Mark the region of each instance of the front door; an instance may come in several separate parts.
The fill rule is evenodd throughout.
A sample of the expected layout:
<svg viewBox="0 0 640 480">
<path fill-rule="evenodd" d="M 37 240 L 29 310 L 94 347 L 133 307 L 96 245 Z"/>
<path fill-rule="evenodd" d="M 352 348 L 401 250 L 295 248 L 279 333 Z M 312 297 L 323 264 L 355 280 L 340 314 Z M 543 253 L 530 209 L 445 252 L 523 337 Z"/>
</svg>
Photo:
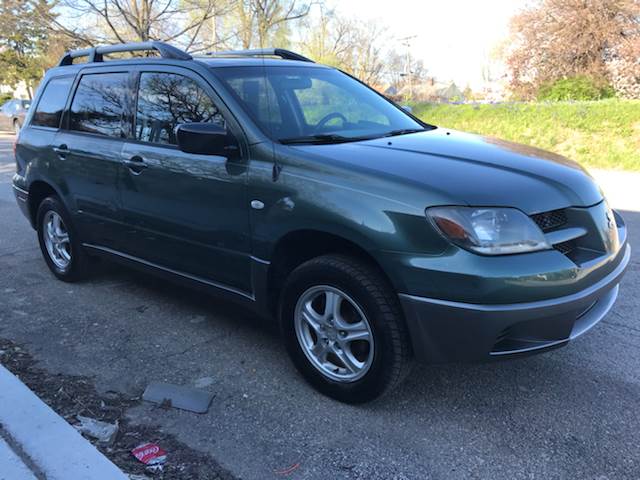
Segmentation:
<svg viewBox="0 0 640 480">
<path fill-rule="evenodd" d="M 187 154 L 177 148 L 174 130 L 178 124 L 192 122 L 216 122 L 228 127 L 230 138 L 239 138 L 240 134 L 217 107 L 213 90 L 197 75 L 187 70 L 166 67 L 163 71 L 159 66 L 157 70 L 139 72 L 132 140 L 123 147 L 120 186 L 123 217 L 127 232 L 124 242 L 125 253 L 170 270 L 208 281 L 228 289 L 251 295 L 249 222 L 246 194 L 246 161 L 241 154 L 233 158 L 221 156 Z"/>
</svg>

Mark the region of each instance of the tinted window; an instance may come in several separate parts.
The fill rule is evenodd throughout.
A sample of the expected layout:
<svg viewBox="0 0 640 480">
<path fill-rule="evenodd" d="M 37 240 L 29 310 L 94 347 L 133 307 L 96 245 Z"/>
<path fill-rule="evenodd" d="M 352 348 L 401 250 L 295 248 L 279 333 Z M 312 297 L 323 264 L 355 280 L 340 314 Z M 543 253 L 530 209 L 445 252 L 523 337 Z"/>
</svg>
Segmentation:
<svg viewBox="0 0 640 480">
<path fill-rule="evenodd" d="M 139 140 L 149 142 L 173 145 L 177 144 L 174 132 L 176 126 L 181 123 L 202 122 L 213 122 L 224 126 L 224 121 L 220 113 L 207 93 L 193 80 L 182 75 L 166 73 L 141 73 L 137 107 L 135 137 Z"/>
<path fill-rule="evenodd" d="M 31 125 L 59 128 L 61 116 L 65 106 L 73 80 L 73 76 L 52 78 L 46 85 L 35 110 L 31 121 Z"/>
<path fill-rule="evenodd" d="M 70 129 L 90 133 L 115 137 L 124 137 L 122 121 L 128 81 L 128 73 L 85 74 L 81 79 L 77 89 L 72 103 L 70 115 Z"/>
<path fill-rule="evenodd" d="M 272 86 L 260 71 L 253 71 L 256 76 L 250 75 L 245 77 L 235 78 L 229 78 L 228 84 L 247 107 L 254 118 L 270 132 L 279 133 L 283 126 L 282 116 L 279 104 L 274 90 Z"/>
</svg>

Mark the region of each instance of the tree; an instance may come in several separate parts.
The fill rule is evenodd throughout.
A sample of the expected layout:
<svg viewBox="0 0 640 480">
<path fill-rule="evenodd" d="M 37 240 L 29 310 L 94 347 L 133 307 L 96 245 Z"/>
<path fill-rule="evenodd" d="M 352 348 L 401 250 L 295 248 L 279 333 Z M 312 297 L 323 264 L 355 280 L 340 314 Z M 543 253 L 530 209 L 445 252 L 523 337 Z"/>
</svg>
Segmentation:
<svg viewBox="0 0 640 480">
<path fill-rule="evenodd" d="M 318 20 L 307 22 L 303 30 L 307 32 L 302 38 L 299 48 L 302 52 L 316 61 L 337 67 L 355 76 L 364 82 L 376 85 L 380 84 L 386 75 L 385 60 L 382 47 L 384 30 L 381 25 L 375 22 L 366 22 L 338 17 L 335 12 L 322 10 Z"/>
<path fill-rule="evenodd" d="M 266 47 L 276 43 L 281 47 L 286 46 L 288 34 L 288 25 L 292 22 L 307 16 L 311 7 L 310 2 L 297 0 L 238 0 L 235 12 L 237 37 L 242 48 L 246 49 L 254 47 Z"/>
<path fill-rule="evenodd" d="M 507 49 L 507 63 L 511 76 L 511 86 L 515 93 L 525 97 L 533 97 L 542 84 L 547 84 L 558 79 L 580 76 L 586 76 L 599 83 L 605 84 L 609 82 L 608 63 L 618 56 L 624 54 L 625 50 L 618 48 L 640 35 L 640 0 L 538 0 L 529 8 L 516 15 L 511 22 L 511 47 Z"/>
<path fill-rule="evenodd" d="M 249 4 L 255 18 L 258 43 L 261 47 L 269 43 L 271 36 L 278 33 L 278 29 L 286 28 L 287 23 L 305 17 L 310 12 L 310 4 L 297 2 L 296 0 L 285 1 L 281 0 L 249 0 Z"/>
<path fill-rule="evenodd" d="M 211 38 L 205 38 L 201 33 L 204 27 L 214 21 L 217 15 L 221 15 L 222 5 L 228 4 L 228 0 L 57 0 L 55 9 L 39 8 L 38 12 L 50 31 L 63 35 L 77 43 L 92 46 L 97 44 L 157 40 L 176 43 L 189 51 L 206 49 L 211 46 Z M 39 4 L 48 6 L 44 0 L 40 0 Z M 64 16 L 55 13 L 64 12 Z"/>
<path fill-rule="evenodd" d="M 348 51 L 352 48 L 351 43 L 349 22 L 340 21 L 336 18 L 335 11 L 320 7 L 320 12 L 316 19 L 308 19 L 302 27 L 303 35 L 299 47 L 303 53 L 318 62 L 340 68 L 345 67 L 344 60 L 348 55 Z"/>
<path fill-rule="evenodd" d="M 213 3 L 213 8 L 211 18 L 207 21 L 202 22 L 194 41 L 190 51 L 194 53 L 219 49 L 228 49 L 236 37 L 235 32 L 231 31 L 227 26 L 230 18 L 234 14 L 238 0 L 218 0 Z M 195 10 L 191 13 L 191 17 L 197 17 L 199 14 L 199 10 Z M 210 0 L 202 0 L 206 7 Z"/>
<path fill-rule="evenodd" d="M 412 86 L 417 86 L 424 83 L 428 77 L 428 72 L 424 65 L 423 59 L 415 59 L 407 52 L 402 53 L 396 50 L 390 50 L 385 56 L 385 75 L 386 81 L 396 88 L 399 91 L 404 90 L 407 95 L 406 101 L 412 100 L 411 96 Z"/>
<path fill-rule="evenodd" d="M 55 9 L 39 9 L 43 21 L 51 31 L 61 34 L 79 44 L 92 46 L 98 44 L 156 40 L 176 43 L 187 51 L 194 52 L 239 46 L 243 48 L 266 46 L 275 41 L 282 45 L 287 41 L 289 24 L 307 15 L 311 4 L 305 0 L 55 0 Z M 63 11 L 64 15 L 55 15 Z"/>
<path fill-rule="evenodd" d="M 640 34 L 619 47 L 615 52 L 614 58 L 609 62 L 608 67 L 612 85 L 619 95 L 628 98 L 640 99 Z"/>
<path fill-rule="evenodd" d="M 49 43 L 57 44 L 57 42 L 51 42 L 51 35 L 43 26 L 37 13 L 38 9 L 49 10 L 49 5 L 43 0 L 32 2 L 21 0 L 3 0 L 0 4 L 0 82 L 14 87 L 23 80 L 26 84 L 28 93 L 32 98 L 34 88 L 42 76 L 45 70 L 55 62 L 48 48 Z"/>
</svg>

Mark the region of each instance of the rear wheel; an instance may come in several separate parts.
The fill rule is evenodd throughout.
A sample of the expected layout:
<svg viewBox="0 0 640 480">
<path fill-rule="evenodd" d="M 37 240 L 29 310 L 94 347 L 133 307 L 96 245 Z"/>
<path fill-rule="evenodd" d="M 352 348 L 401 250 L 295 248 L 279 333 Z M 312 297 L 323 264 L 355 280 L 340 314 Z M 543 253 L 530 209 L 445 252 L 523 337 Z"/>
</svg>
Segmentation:
<svg viewBox="0 0 640 480">
<path fill-rule="evenodd" d="M 47 265 L 54 275 L 61 280 L 70 282 L 78 280 L 86 276 L 88 260 L 74 229 L 67 211 L 57 197 L 52 196 L 44 199 L 39 206 L 37 216 L 37 230 L 40 247 Z"/>
<path fill-rule="evenodd" d="M 326 255 L 308 261 L 293 271 L 284 288 L 280 312 L 280 321 L 287 349 L 297 368 L 314 387 L 326 395 L 348 403 L 360 403 L 374 399 L 395 387 L 409 372 L 411 364 L 411 352 L 409 340 L 397 296 L 389 284 L 375 268 L 357 259 L 340 255 Z"/>
</svg>

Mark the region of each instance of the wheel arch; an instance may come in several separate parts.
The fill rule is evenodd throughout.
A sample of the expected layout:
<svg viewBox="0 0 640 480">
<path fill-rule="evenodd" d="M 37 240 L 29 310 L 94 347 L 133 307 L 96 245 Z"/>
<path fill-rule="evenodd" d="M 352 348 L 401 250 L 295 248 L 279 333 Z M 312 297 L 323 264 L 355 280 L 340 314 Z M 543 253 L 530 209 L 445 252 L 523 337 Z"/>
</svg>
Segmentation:
<svg viewBox="0 0 640 480">
<path fill-rule="evenodd" d="M 268 306 L 272 314 L 276 314 L 280 296 L 285 280 L 292 271 L 306 261 L 319 256 L 329 254 L 342 254 L 357 258 L 374 267 L 394 290 L 396 285 L 373 254 L 359 242 L 336 234 L 314 229 L 302 229 L 289 232 L 281 237 L 275 244 L 272 253 L 267 275 L 267 282 Z"/>
<path fill-rule="evenodd" d="M 52 195 L 58 196 L 58 198 L 62 198 L 60 195 L 50 183 L 42 180 L 35 180 L 30 185 L 28 190 L 29 194 L 29 219 L 33 228 L 37 229 L 36 221 L 38 208 L 44 199 Z"/>
</svg>

